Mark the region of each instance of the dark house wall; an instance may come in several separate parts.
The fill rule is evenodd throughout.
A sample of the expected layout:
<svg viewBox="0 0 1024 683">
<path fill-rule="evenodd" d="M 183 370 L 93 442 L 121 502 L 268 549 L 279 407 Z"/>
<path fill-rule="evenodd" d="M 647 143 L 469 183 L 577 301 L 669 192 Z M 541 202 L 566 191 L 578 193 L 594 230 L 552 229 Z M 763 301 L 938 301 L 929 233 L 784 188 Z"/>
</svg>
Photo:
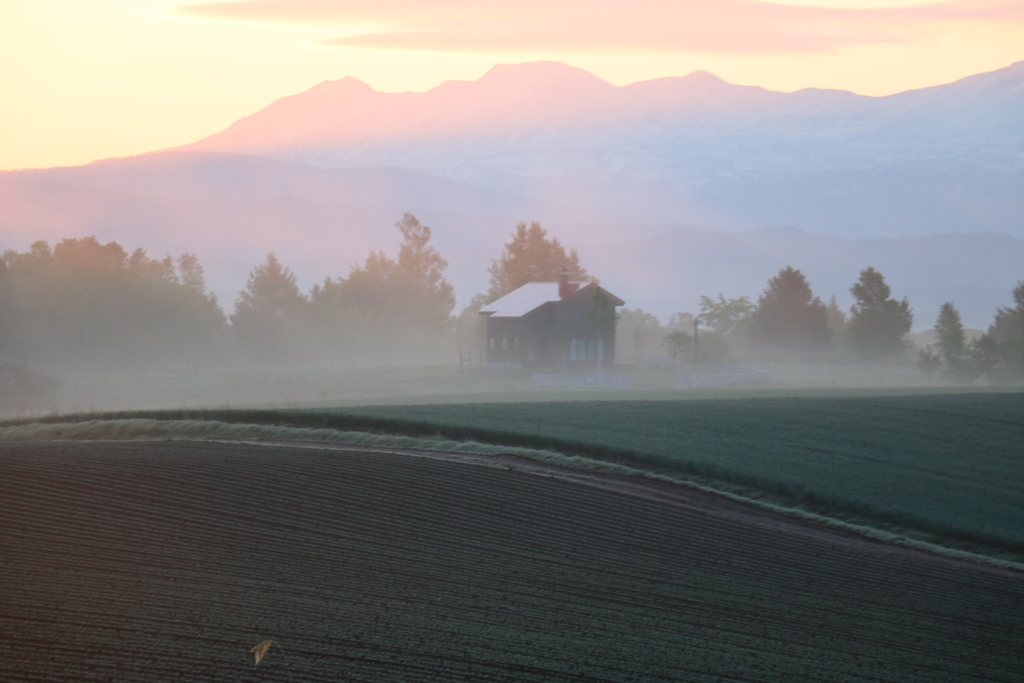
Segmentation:
<svg viewBox="0 0 1024 683">
<path fill-rule="evenodd" d="M 615 315 L 614 310 L 616 299 L 596 285 L 587 285 L 562 301 L 547 303 L 521 317 L 514 318 L 488 317 L 487 322 L 487 359 L 494 363 L 511 363 L 535 366 L 590 366 L 614 364 Z"/>
</svg>

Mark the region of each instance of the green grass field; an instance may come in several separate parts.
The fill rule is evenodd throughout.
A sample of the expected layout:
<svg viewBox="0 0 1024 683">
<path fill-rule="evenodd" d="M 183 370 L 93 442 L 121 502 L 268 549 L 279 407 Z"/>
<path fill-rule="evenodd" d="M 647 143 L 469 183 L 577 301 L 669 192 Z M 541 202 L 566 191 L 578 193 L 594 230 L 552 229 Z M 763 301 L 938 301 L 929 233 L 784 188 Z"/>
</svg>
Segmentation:
<svg viewBox="0 0 1024 683">
<path fill-rule="evenodd" d="M 877 522 L 894 524 L 953 540 L 958 539 L 1024 555 L 1024 393 L 852 397 L 819 397 L 686 401 L 540 403 L 359 408 L 346 409 L 340 416 L 367 420 L 367 427 L 392 421 L 395 429 L 437 431 L 447 436 L 550 449 L 596 457 L 685 476 L 696 476 L 762 491 L 828 511 L 852 513 Z"/>
<path fill-rule="evenodd" d="M 551 450 L 610 461 L 737 490 L 777 502 L 904 533 L 940 543 L 1020 560 L 1024 553 L 1024 392 L 931 394 L 901 390 L 878 396 L 845 389 L 845 397 L 824 390 L 795 396 L 671 401 L 582 401 L 375 406 L 332 409 L 179 411 L 120 414 L 138 417 L 204 419 L 424 435 Z"/>
<path fill-rule="evenodd" d="M 1013 572 L 956 562 L 747 512 L 711 496 L 655 482 L 663 499 L 510 469 L 381 452 L 338 451 L 294 446 L 166 441 L 0 443 L 0 679 L 14 683 L 116 681 L 120 683 L 256 681 L 287 683 L 607 682 L 924 683 L 944 681 L 1017 683 L 1024 668 L 1024 580 Z M 248 649 L 267 638 L 279 643 L 257 667 Z"/>
</svg>

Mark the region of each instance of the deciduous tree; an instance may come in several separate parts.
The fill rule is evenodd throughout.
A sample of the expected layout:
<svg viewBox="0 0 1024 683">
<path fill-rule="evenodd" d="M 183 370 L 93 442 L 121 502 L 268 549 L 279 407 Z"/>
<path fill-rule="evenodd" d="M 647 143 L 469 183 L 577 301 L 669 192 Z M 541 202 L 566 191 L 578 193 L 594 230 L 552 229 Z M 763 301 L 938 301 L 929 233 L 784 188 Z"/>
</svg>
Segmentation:
<svg viewBox="0 0 1024 683">
<path fill-rule="evenodd" d="M 436 330 L 448 323 L 455 303 L 454 289 L 446 279 L 444 272 L 449 264 L 430 243 L 432 232 L 429 227 L 421 224 L 416 217 L 406 212 L 401 220 L 396 225 L 403 237 L 398 256 L 395 274 L 401 281 L 399 287 L 411 303 L 410 315 L 415 315 L 421 324 Z"/>
<path fill-rule="evenodd" d="M 751 314 L 755 308 L 754 304 L 745 296 L 733 299 L 726 299 L 723 294 L 719 293 L 717 301 L 705 296 L 700 297 L 700 320 L 703 325 L 727 337 L 733 336 L 748 322 Z"/>
<path fill-rule="evenodd" d="M 363 263 L 355 265 L 346 278 L 327 279 L 310 292 L 311 317 L 325 347 L 333 350 L 333 355 L 385 357 L 407 356 L 415 349 L 427 350 L 449 332 L 453 324 L 451 314 L 455 301 L 453 288 L 443 275 L 448 263 L 430 243 L 432 231 L 407 212 L 396 225 L 403 237 L 397 259 L 392 259 L 384 251 L 372 251 Z"/>
<path fill-rule="evenodd" d="M 693 329 L 695 316 L 691 312 L 680 311 L 671 315 L 667 327 L 673 330 L 678 329 L 686 331 Z"/>
<path fill-rule="evenodd" d="M 693 345 L 693 337 L 687 332 L 681 329 L 674 329 L 667 334 L 662 342 L 673 361 L 679 360 L 680 357 L 691 350 Z"/>
<path fill-rule="evenodd" d="M 624 308 L 618 312 L 618 319 L 616 327 L 616 349 L 632 348 L 635 363 L 642 363 L 645 349 L 659 343 L 665 334 L 665 330 L 656 316 L 638 308 L 634 309 Z"/>
<path fill-rule="evenodd" d="M 117 242 L 101 243 L 94 237 L 64 239 L 51 249 L 47 242 L 35 242 L 28 252 L 7 251 L 3 259 L 9 272 L 16 311 L 16 329 L 25 361 L 54 365 L 99 365 L 128 369 L 144 367 L 179 367 L 199 360 L 222 330 L 225 317 L 214 299 L 200 283 L 184 284 L 172 258 L 151 259 L 142 248 L 129 253 Z M 198 261 L 191 257 L 191 271 L 202 273 Z"/>
</svg>

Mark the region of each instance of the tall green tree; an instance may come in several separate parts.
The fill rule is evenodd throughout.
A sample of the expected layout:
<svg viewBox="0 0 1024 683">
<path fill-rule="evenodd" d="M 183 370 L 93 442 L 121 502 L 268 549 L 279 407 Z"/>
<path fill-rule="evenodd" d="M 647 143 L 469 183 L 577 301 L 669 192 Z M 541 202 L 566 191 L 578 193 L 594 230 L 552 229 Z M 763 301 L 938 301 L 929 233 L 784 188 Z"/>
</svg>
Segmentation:
<svg viewBox="0 0 1024 683">
<path fill-rule="evenodd" d="M 751 315 L 752 334 L 756 341 L 766 346 L 777 348 L 821 350 L 828 347 L 830 341 L 827 308 L 818 296 L 814 295 L 803 273 L 789 266 L 783 269 L 771 279 Z"/>
<path fill-rule="evenodd" d="M 179 256 L 176 262 L 176 276 L 175 297 L 178 303 L 174 317 L 176 327 L 189 332 L 180 335 L 179 344 L 188 366 L 194 367 L 210 357 L 219 353 L 222 340 L 225 336 L 227 319 L 219 305 L 216 295 L 207 290 L 204 269 L 195 254 L 187 253 Z"/>
<path fill-rule="evenodd" d="M 891 291 L 882 274 L 870 267 L 861 271 L 859 279 L 850 289 L 857 302 L 851 307 L 851 316 L 848 326 L 848 334 L 851 345 L 864 356 L 878 358 L 890 356 L 907 348 L 906 336 L 910 331 L 913 319 L 909 303 L 905 297 L 901 302 L 891 298 Z"/>
<path fill-rule="evenodd" d="M 436 345 L 453 325 L 451 313 L 455 302 L 454 289 L 445 277 L 447 262 L 430 243 L 433 231 L 408 212 L 396 225 L 403 237 L 396 260 L 381 251 L 372 251 L 363 263 L 355 265 L 346 278 L 327 279 L 310 292 L 310 313 L 323 345 L 335 355 L 386 357 L 407 356 L 412 352 Z"/>
<path fill-rule="evenodd" d="M 245 289 L 239 294 L 231 320 L 236 338 L 253 360 L 264 362 L 289 359 L 300 350 L 306 326 L 305 312 L 307 300 L 297 287 L 295 273 L 278 260 L 272 251 L 263 263 L 255 267 L 250 273 Z"/>
<path fill-rule="evenodd" d="M 994 321 L 985 334 L 973 345 L 971 352 L 975 365 L 993 381 L 999 383 L 1013 383 L 1024 382 L 1024 282 L 1020 282 L 1013 291 L 1015 306 L 999 308 Z"/>
<path fill-rule="evenodd" d="M 592 279 L 580 263 L 576 249 L 567 250 L 556 237 L 549 238 L 546 230 L 536 221 L 528 225 L 522 221 L 516 227 L 509 242 L 505 244 L 500 259 L 493 260 L 489 269 L 490 279 L 487 301 L 493 301 L 529 282 L 540 281 L 556 281 L 562 268 L 568 269 L 570 280 L 583 281 Z"/>
<path fill-rule="evenodd" d="M 267 256 L 265 262 L 257 266 L 250 272 L 245 289 L 240 294 L 231 317 L 232 325 L 241 326 L 251 324 L 258 325 L 265 322 L 284 321 L 289 322 L 301 313 L 306 300 L 298 289 L 294 272 L 279 261 L 272 251 Z"/>
<path fill-rule="evenodd" d="M 948 377 L 962 380 L 967 369 L 967 341 L 961 317 L 952 302 L 945 302 L 940 308 L 940 312 L 934 327 L 936 334 L 936 348 L 943 361 L 945 373 Z"/>
<path fill-rule="evenodd" d="M 208 296 L 206 289 L 205 274 L 202 266 L 195 254 L 187 253 L 179 256 L 177 263 L 177 273 L 179 282 L 186 288 L 203 296 Z"/>
<path fill-rule="evenodd" d="M 835 295 L 830 297 L 827 308 L 828 324 L 832 346 L 837 347 L 841 346 L 846 337 L 846 326 L 847 322 L 845 314 L 839 305 Z"/>
<path fill-rule="evenodd" d="M 420 223 L 416 217 L 406 212 L 401 220 L 396 225 L 403 237 L 398 253 L 396 274 L 401 280 L 400 287 L 411 302 L 410 314 L 419 324 L 436 330 L 448 323 L 455 304 L 454 287 L 444 278 L 448 263 L 430 243 L 432 235 L 431 228 Z"/>
<path fill-rule="evenodd" d="M 432 231 L 407 212 L 396 226 L 403 236 L 397 259 L 391 259 L 384 251 L 371 251 L 364 263 L 352 268 L 348 277 L 329 280 L 314 290 L 312 297 L 317 304 L 330 302 L 336 308 L 347 308 L 365 320 L 393 318 L 405 325 L 435 329 L 442 328 L 449 323 L 455 300 L 453 286 L 446 280 L 444 272 L 448 263 L 430 243 Z"/>
<path fill-rule="evenodd" d="M 925 368 L 929 365 L 925 358 L 933 353 L 938 360 L 939 370 L 944 377 L 959 382 L 972 382 L 977 375 L 971 358 L 961 317 L 952 302 L 945 302 L 940 308 L 940 312 L 934 327 L 936 334 L 934 349 L 929 348 L 922 353 L 919 359 L 919 367 Z"/>
</svg>

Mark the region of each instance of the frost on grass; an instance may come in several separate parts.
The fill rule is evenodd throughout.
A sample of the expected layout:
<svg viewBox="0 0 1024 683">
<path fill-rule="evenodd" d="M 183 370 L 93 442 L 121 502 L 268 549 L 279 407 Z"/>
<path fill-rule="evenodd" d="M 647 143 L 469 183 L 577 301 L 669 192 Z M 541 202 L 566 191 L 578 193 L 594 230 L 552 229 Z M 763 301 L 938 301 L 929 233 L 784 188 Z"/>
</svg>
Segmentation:
<svg viewBox="0 0 1024 683">
<path fill-rule="evenodd" d="M 854 523 L 787 504 L 781 504 L 752 489 L 731 490 L 728 485 L 701 481 L 644 470 L 617 463 L 551 451 L 467 441 L 351 431 L 223 422 L 211 420 L 160 420 L 136 418 L 132 419 L 110 419 L 63 423 L 34 423 L 0 428 L 0 443 L 55 441 L 132 440 L 198 440 L 266 443 L 299 442 L 306 444 L 361 446 L 398 451 L 424 451 L 472 456 L 515 456 L 551 466 L 600 474 L 648 478 L 683 486 L 721 496 L 733 501 L 897 545 L 914 548 L 950 557 L 1023 571 L 1024 564 L 954 548 L 861 523 Z"/>
<path fill-rule="evenodd" d="M 195 420 L 111 419 L 64 423 L 36 423 L 0 428 L 0 442 L 163 439 L 323 443 L 395 449 L 421 450 L 472 455 L 511 455 L 563 466 L 614 473 L 643 474 L 640 470 L 612 463 L 597 461 L 577 456 L 567 456 L 556 452 L 467 441 L 327 429 L 300 428 L 274 425 L 244 424 L 215 421 Z"/>
</svg>

